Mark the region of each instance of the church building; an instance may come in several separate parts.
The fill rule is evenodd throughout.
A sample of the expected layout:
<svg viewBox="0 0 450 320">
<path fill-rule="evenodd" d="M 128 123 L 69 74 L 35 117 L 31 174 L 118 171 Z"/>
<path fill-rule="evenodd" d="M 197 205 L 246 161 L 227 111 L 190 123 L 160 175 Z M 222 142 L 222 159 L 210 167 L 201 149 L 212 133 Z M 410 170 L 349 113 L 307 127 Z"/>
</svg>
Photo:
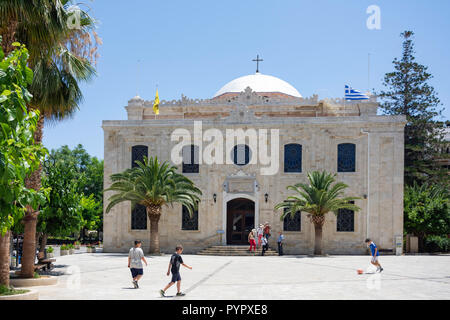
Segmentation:
<svg viewBox="0 0 450 320">
<path fill-rule="evenodd" d="M 406 121 L 404 116 L 377 115 L 378 105 L 374 96 L 365 101 L 346 101 L 342 99 L 318 99 L 317 94 L 305 99 L 293 86 L 278 78 L 258 72 L 233 80 L 226 84 L 210 99 L 190 99 L 184 96 L 179 100 L 161 101 L 159 115 L 153 113 L 153 101 L 146 101 L 137 96 L 129 101 L 125 108 L 129 117 L 125 120 L 105 120 L 102 125 L 104 132 L 104 188 L 110 187 L 110 175 L 135 166 L 134 161 L 149 155 L 173 163 L 200 188 L 203 194 L 198 209 L 192 217 L 182 206 L 164 207 L 159 226 L 161 251 L 170 253 L 179 242 L 185 247 L 185 253 L 196 253 L 211 246 L 247 244 L 248 231 L 267 221 L 272 227 L 271 247 L 276 247 L 277 232 L 283 231 L 285 236 L 284 250 L 286 254 L 312 254 L 314 249 L 314 228 L 306 213 L 300 212 L 293 218 L 280 219 L 281 211 L 274 211 L 274 206 L 294 193 L 285 187 L 307 181 L 307 173 L 316 170 L 337 173 L 336 179 L 347 184 L 346 195 L 360 197 L 355 202 L 362 210 L 358 212 L 343 210 L 337 215 L 327 214 L 323 232 L 323 252 L 329 254 L 362 254 L 366 252 L 364 241 L 368 236 L 385 252 L 395 252 L 395 246 L 403 234 L 403 206 L 404 128 Z M 142 239 L 144 250 L 148 249 L 150 236 L 150 224 L 143 206 L 137 206 L 133 211 L 128 201 L 114 207 L 109 214 L 104 213 L 104 252 L 127 252 L 135 239 Z M 208 161 L 211 145 L 216 146 L 213 157 L 222 161 Z M 105 209 L 111 192 L 105 192 L 104 204 Z M 230 135 L 230 132 L 244 134 L 244 138 Z M 180 156 L 179 164 L 174 162 L 174 154 Z"/>
</svg>

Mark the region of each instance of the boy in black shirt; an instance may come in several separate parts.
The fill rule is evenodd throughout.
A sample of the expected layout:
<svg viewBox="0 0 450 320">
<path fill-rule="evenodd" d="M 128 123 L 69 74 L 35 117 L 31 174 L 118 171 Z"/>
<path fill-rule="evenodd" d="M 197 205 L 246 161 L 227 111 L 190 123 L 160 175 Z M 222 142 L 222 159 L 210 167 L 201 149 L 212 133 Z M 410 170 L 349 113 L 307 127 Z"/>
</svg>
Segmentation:
<svg viewBox="0 0 450 320">
<path fill-rule="evenodd" d="M 177 245 L 176 250 L 176 251 L 171 257 L 167 273 L 167 276 L 169 276 L 171 271 L 172 277 L 171 281 L 164 289 L 160 291 L 161 296 L 164 297 L 165 295 L 166 290 L 172 286 L 176 281 L 177 285 L 177 296 L 184 296 L 185 294 L 180 291 L 181 287 L 181 279 L 179 271 L 180 267 L 180 265 L 182 265 L 187 268 L 192 270 L 192 267 L 188 266 L 189 265 L 184 264 L 181 254 L 183 250 L 183 248 L 181 245 Z"/>
</svg>

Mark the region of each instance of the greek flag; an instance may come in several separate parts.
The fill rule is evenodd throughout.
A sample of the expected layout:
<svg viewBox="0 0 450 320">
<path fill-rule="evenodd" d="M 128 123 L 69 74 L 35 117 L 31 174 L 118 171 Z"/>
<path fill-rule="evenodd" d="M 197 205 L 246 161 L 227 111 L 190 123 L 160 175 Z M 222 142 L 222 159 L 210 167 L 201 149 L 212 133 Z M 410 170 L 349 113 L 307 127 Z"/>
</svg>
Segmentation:
<svg viewBox="0 0 450 320">
<path fill-rule="evenodd" d="M 345 85 L 345 99 L 348 100 L 352 101 L 355 100 L 369 100 L 369 97 L 365 94 L 364 94 L 359 91 L 354 89 L 347 85 Z"/>
</svg>

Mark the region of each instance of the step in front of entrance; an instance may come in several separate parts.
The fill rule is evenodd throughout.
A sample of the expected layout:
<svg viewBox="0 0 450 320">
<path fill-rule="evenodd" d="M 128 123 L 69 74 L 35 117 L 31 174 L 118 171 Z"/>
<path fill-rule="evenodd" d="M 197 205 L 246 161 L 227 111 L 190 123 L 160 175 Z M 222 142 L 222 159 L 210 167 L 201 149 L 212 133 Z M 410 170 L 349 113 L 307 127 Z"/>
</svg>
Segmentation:
<svg viewBox="0 0 450 320">
<path fill-rule="evenodd" d="M 248 252 L 249 246 L 213 246 L 202 250 L 197 253 L 199 255 L 206 255 L 229 256 L 252 256 L 261 255 L 261 249 L 257 249 L 256 251 Z M 265 252 L 265 256 L 274 256 L 279 254 L 274 250 L 270 249 Z"/>
</svg>

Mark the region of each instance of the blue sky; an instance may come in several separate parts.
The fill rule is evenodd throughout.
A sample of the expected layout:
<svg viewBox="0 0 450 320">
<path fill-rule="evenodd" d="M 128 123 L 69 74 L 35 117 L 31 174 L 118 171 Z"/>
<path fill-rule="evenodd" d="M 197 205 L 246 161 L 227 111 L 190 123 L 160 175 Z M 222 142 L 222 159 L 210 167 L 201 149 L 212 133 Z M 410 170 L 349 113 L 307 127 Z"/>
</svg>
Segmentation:
<svg viewBox="0 0 450 320">
<path fill-rule="evenodd" d="M 126 1 L 97 0 L 87 3 L 91 8 L 91 13 L 98 21 L 98 32 L 104 43 L 99 50 L 101 56 L 97 65 L 98 75 L 91 83 L 83 85 L 84 101 L 74 118 L 47 125 L 44 131 L 44 144 L 49 150 L 66 144 L 71 148 L 80 143 L 93 155 L 103 159 L 103 141 L 102 120 L 126 120 L 125 104 L 137 93 L 146 100 L 153 100 L 157 84 L 161 100 L 179 99 L 182 93 L 190 98 L 209 98 L 225 84 L 235 78 L 255 72 L 255 63 L 251 61 L 258 54 L 265 60 L 260 65 L 261 73 L 276 76 L 290 83 L 305 97 L 318 93 L 320 98 L 343 96 L 345 83 L 365 91 L 368 87 L 368 53 L 371 57 L 370 88 L 381 89 L 384 74 L 393 70 L 392 59 L 401 55 L 401 32 L 408 29 L 415 32 L 416 55 L 417 61 L 429 67 L 429 72 L 435 77 L 430 81 L 442 102 L 444 119 L 450 119 L 450 42 L 447 35 L 450 30 L 450 1 L 444 0 L 427 1 L 411 0 L 381 1 L 375 0 L 334 0 L 298 1 L 234 0 L 222 1 L 202 0 L 182 1 L 178 0 L 166 1 L 132 0 Z M 381 8 L 381 30 L 370 30 L 365 26 L 369 15 L 365 11 L 372 4 Z"/>
</svg>

